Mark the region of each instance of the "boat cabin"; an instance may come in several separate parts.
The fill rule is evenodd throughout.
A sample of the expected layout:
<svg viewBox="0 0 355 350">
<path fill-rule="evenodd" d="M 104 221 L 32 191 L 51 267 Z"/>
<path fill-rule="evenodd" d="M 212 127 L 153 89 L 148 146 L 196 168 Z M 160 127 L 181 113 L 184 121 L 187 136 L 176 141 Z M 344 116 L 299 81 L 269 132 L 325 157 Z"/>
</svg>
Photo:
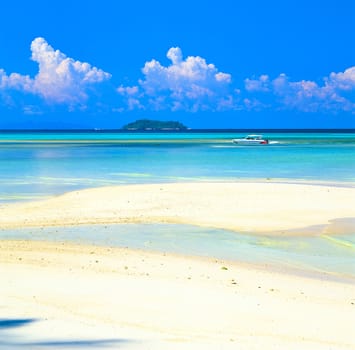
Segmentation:
<svg viewBox="0 0 355 350">
<path fill-rule="evenodd" d="M 262 135 L 248 135 L 244 138 L 247 140 L 262 140 Z"/>
</svg>

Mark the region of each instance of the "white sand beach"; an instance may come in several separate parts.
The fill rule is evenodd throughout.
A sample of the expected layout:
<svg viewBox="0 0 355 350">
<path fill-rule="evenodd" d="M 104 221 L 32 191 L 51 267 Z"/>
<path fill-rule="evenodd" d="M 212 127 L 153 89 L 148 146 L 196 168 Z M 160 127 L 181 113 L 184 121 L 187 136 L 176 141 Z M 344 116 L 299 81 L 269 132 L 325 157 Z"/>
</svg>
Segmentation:
<svg viewBox="0 0 355 350">
<path fill-rule="evenodd" d="M 0 305 L 2 319 L 36 319 L 31 324 L 13 330 L 6 335 L 10 341 L 31 344 L 61 341 L 82 341 L 113 340 L 104 348 L 151 349 L 309 349 L 315 350 L 336 349 L 355 349 L 353 327 L 355 320 L 355 284 L 350 281 L 330 280 L 327 276 L 309 277 L 287 271 L 274 271 L 267 266 L 251 265 L 213 259 L 188 257 L 119 248 L 90 246 L 62 243 L 0 240 L 0 272 L 1 276 Z M 288 230 L 296 230 L 296 234 L 313 234 L 303 229 L 313 225 L 326 225 L 331 220 L 355 216 L 355 188 L 267 183 L 200 183 L 196 184 L 173 184 L 139 185 L 99 188 L 73 192 L 44 201 L 6 205 L 0 208 L 0 228 L 98 223 L 185 223 L 261 234 L 265 232 L 284 233 Z M 90 348 L 100 348 L 98 343 Z"/>
<path fill-rule="evenodd" d="M 355 322 L 355 285 L 278 273 L 264 268 L 210 259 L 191 258 L 119 248 L 105 248 L 46 242 L 6 241 L 1 243 L 0 272 L 2 277 L 0 307 L 2 317 L 15 318 L 34 318 L 39 321 L 28 327 L 32 339 L 49 341 L 55 339 L 126 339 L 132 341 L 124 345 L 112 343 L 112 348 L 153 349 L 320 349 L 353 349 L 355 345 L 353 326 Z"/>
<path fill-rule="evenodd" d="M 29 203 L 0 206 L 0 228 L 31 226 L 68 225 L 106 223 L 174 223 L 189 224 L 233 230 L 243 232 L 280 234 L 287 230 L 301 230 L 314 225 L 326 225 L 331 220 L 350 217 L 355 218 L 355 188 L 279 183 L 175 183 L 171 184 L 147 184 L 97 188 L 71 192 L 51 199 Z"/>
</svg>

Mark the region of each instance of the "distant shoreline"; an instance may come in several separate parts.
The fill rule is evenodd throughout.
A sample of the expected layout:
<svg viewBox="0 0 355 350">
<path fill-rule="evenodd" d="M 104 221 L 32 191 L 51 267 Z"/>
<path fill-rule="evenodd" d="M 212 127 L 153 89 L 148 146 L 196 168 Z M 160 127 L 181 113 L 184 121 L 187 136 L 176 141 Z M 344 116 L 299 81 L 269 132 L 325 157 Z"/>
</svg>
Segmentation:
<svg viewBox="0 0 355 350">
<path fill-rule="evenodd" d="M 191 129 L 193 128 L 185 130 L 135 130 L 113 129 L 0 129 L 0 133 L 135 133 L 139 134 L 144 133 L 172 133 L 170 134 L 179 133 L 355 133 L 355 129 L 264 129 L 260 128 L 240 129 Z"/>
</svg>

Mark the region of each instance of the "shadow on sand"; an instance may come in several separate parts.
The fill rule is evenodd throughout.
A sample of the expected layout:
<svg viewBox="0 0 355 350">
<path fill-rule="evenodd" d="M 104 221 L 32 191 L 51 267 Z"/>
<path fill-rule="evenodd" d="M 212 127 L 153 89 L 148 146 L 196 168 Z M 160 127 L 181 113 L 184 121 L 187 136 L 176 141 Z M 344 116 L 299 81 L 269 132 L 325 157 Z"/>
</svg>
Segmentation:
<svg viewBox="0 0 355 350">
<path fill-rule="evenodd" d="M 125 344 L 132 343 L 132 340 L 124 339 L 100 339 L 94 340 L 90 339 L 81 339 L 59 340 L 55 339 L 42 341 L 37 339 L 29 341 L 24 339 L 20 340 L 21 337 L 18 333 L 14 334 L 11 330 L 18 328 L 24 327 L 40 321 L 37 319 L 25 318 L 23 319 L 0 319 L 0 349 L 18 349 L 22 348 L 27 349 L 51 349 L 55 348 L 62 349 L 76 349 L 81 348 L 85 349 L 90 348 L 99 349 L 112 347 L 116 349 Z"/>
</svg>

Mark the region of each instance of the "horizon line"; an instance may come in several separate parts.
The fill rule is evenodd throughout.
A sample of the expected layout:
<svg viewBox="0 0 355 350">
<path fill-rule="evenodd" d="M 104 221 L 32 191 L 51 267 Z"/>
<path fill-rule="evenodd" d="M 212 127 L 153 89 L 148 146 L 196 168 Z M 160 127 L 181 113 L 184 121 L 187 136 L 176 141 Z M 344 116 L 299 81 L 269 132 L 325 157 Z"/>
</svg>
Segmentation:
<svg viewBox="0 0 355 350">
<path fill-rule="evenodd" d="M 321 133 L 332 132 L 355 133 L 355 128 L 190 128 L 182 130 L 148 130 L 142 129 L 132 130 L 108 128 L 100 128 L 56 129 L 50 128 L 52 129 L 17 129 L 13 128 L 11 129 L 0 129 L 0 133 L 23 132 L 48 132 L 50 133 L 59 132 L 76 133 L 74 132 L 93 133 L 108 133 L 112 132 L 123 133 L 182 133 L 205 132 L 317 132 Z"/>
</svg>

